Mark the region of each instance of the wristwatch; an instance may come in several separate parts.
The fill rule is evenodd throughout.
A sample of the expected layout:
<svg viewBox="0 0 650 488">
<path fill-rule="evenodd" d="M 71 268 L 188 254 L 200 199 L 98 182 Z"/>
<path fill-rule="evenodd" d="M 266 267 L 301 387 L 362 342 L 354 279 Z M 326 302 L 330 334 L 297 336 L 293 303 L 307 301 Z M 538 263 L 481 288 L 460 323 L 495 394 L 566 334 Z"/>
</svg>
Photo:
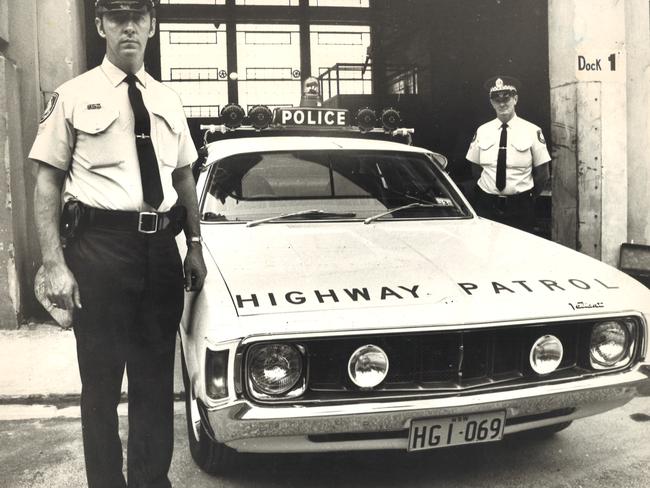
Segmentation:
<svg viewBox="0 0 650 488">
<path fill-rule="evenodd" d="M 200 236 L 192 236 L 188 238 L 187 238 L 186 242 L 189 247 L 192 244 L 197 244 L 201 245 L 202 243 L 202 237 Z"/>
</svg>

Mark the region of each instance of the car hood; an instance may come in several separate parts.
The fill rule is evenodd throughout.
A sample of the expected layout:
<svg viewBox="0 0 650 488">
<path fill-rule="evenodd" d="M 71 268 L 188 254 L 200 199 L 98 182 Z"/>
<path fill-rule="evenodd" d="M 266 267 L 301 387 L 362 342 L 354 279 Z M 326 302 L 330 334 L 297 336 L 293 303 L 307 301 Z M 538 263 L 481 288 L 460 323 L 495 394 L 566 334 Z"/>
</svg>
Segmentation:
<svg viewBox="0 0 650 488">
<path fill-rule="evenodd" d="M 211 279 L 223 279 L 236 315 L 241 318 L 263 316 L 266 325 L 274 314 L 286 314 L 279 322 L 290 324 L 294 313 L 296 324 L 308 312 L 310 324 L 318 317 L 329 317 L 327 329 L 343 326 L 331 322 L 347 316 L 354 321 L 372 315 L 374 323 L 389 325 L 399 321 L 415 325 L 437 323 L 480 323 L 627 311 L 648 301 L 648 291 L 637 282 L 612 267 L 544 239 L 482 219 L 439 221 L 403 221 L 377 222 L 367 225 L 357 222 L 272 223 L 251 227 L 238 224 L 205 225 L 203 231 L 206 247 L 217 268 Z"/>
</svg>

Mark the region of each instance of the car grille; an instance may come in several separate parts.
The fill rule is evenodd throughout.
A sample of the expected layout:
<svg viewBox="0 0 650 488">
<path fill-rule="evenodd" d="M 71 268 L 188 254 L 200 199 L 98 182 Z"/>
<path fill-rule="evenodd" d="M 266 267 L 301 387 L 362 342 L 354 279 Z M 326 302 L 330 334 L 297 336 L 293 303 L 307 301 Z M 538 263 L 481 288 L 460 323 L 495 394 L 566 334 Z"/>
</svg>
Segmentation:
<svg viewBox="0 0 650 488">
<path fill-rule="evenodd" d="M 435 332 L 366 335 L 282 341 L 302 346 L 305 351 L 308 363 L 307 389 L 300 399 L 293 399 L 292 402 L 362 399 L 370 398 L 460 394 L 478 389 L 518 386 L 525 384 L 567 379 L 588 374 L 600 374 L 589 366 L 589 343 L 594 321 L 576 321 L 547 324 Z M 382 348 L 389 358 L 390 367 L 385 380 L 372 390 L 363 390 L 352 383 L 347 372 L 349 358 L 356 349 L 367 344 L 373 344 Z M 563 360 L 557 370 L 541 377 L 530 368 L 529 356 L 531 347 L 537 339 L 546 334 L 553 334 L 561 340 L 564 350 Z M 634 342 L 638 351 L 638 335 L 640 328 L 636 326 Z"/>
</svg>

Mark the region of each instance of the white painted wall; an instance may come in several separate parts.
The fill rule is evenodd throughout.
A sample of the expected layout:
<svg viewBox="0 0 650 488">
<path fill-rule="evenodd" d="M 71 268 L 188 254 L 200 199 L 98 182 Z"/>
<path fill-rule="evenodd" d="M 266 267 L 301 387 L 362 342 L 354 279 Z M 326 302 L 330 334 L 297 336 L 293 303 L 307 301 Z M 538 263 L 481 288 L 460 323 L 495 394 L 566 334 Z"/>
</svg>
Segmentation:
<svg viewBox="0 0 650 488">
<path fill-rule="evenodd" d="M 553 152 L 554 238 L 560 242 L 613 265 L 617 265 L 621 244 L 632 239 L 639 243 L 650 244 L 650 225 L 648 221 L 650 198 L 648 187 L 650 173 L 649 142 L 649 82 L 650 31 L 648 24 L 650 6 L 648 0 L 549 0 L 549 51 L 552 118 L 552 139 L 556 147 Z M 588 72 L 578 70 L 578 55 L 590 60 L 601 57 L 601 70 Z M 616 70 L 612 72 L 608 54 L 616 54 Z"/>
</svg>

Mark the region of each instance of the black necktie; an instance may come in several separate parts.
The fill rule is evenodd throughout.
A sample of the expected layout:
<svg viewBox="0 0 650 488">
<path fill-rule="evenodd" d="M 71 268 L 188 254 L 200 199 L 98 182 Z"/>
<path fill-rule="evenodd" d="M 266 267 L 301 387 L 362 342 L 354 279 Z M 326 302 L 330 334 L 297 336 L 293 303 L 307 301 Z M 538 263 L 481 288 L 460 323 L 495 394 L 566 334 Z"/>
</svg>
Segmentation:
<svg viewBox="0 0 650 488">
<path fill-rule="evenodd" d="M 506 123 L 502 123 L 501 130 L 497 162 L 496 185 L 497 189 L 501 191 L 505 188 L 506 184 L 506 160 L 507 138 L 507 129 L 508 125 Z"/>
<path fill-rule="evenodd" d="M 149 114 L 144 104 L 141 91 L 136 87 L 136 75 L 130 74 L 124 79 L 128 85 L 128 94 L 130 103 L 133 111 L 135 122 L 135 135 L 136 147 L 139 161 L 144 201 L 156 210 L 163 201 L 163 193 L 157 159 L 152 143 L 150 135 L 151 129 Z"/>
</svg>

